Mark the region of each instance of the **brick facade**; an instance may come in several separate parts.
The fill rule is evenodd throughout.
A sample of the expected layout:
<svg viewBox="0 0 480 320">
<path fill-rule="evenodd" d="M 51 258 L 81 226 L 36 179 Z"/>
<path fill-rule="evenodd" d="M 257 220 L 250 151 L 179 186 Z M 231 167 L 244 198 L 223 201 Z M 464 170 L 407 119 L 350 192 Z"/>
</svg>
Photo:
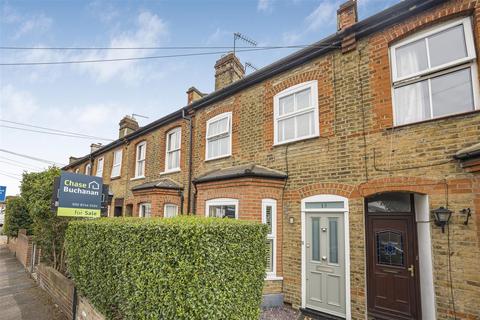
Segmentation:
<svg viewBox="0 0 480 320">
<path fill-rule="evenodd" d="M 365 224 L 364 199 L 376 193 L 398 191 L 409 192 L 426 197 L 430 210 L 444 205 L 454 212 L 449 227 L 450 242 L 440 228 L 431 223 L 430 227 L 436 319 L 447 319 L 453 317 L 452 290 L 455 298 L 456 319 L 480 319 L 480 248 L 480 180 L 477 173 L 466 171 L 452 156 L 459 150 L 480 141 L 480 111 L 476 111 L 398 127 L 393 127 L 392 89 L 389 47 L 401 39 L 439 23 L 463 16 L 471 16 L 479 64 L 480 22 L 480 1 L 451 0 L 363 38 L 356 39 L 355 48 L 346 52 L 338 49 L 244 89 L 221 100 L 191 111 L 193 118 L 193 178 L 214 170 L 252 163 L 287 173 L 287 181 L 246 178 L 196 184 L 193 200 L 197 215 L 204 216 L 206 201 L 218 198 L 233 198 L 239 200 L 239 218 L 261 221 L 261 199 L 268 198 L 277 200 L 277 274 L 282 280 L 266 282 L 265 293 L 283 293 L 286 301 L 297 308 L 302 306 L 301 251 L 302 245 L 301 200 L 316 195 L 339 195 L 348 199 L 350 264 L 351 319 L 365 319 L 367 315 Z M 181 172 L 167 175 L 187 189 L 188 185 L 188 122 L 184 119 L 173 122 L 123 145 L 122 178 L 109 181 L 112 151 L 105 157 L 104 178 L 117 198 L 125 198 L 125 204 L 132 204 L 135 217 L 139 202 L 150 201 L 154 216 L 163 216 L 163 204 L 168 202 L 180 204 L 180 196 L 171 191 L 154 191 L 130 192 L 133 186 L 164 177 L 165 133 L 176 126 L 182 126 L 182 145 Z M 319 137 L 274 147 L 274 96 L 285 89 L 312 80 L 318 82 Z M 232 112 L 232 155 L 221 159 L 205 161 L 206 123 L 208 119 L 225 112 Z M 135 144 L 147 140 L 146 177 L 140 181 L 133 180 Z M 470 207 L 473 213 L 469 225 L 464 225 L 465 218 L 459 211 Z M 448 263 L 448 246 L 451 260 L 451 283 Z"/>
</svg>

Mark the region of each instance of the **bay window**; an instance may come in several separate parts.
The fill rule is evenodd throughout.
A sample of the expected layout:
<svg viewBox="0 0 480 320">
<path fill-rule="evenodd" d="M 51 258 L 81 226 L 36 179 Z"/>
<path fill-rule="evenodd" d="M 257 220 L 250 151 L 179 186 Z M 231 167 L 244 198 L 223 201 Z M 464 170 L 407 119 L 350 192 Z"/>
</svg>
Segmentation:
<svg viewBox="0 0 480 320">
<path fill-rule="evenodd" d="M 174 217 L 178 215 L 178 206 L 174 204 L 165 204 L 164 207 L 164 216 L 165 218 L 169 218 Z"/>
<path fill-rule="evenodd" d="M 151 217 L 151 204 L 149 203 L 140 203 L 139 206 L 139 217 L 143 218 L 147 218 Z"/>
<path fill-rule="evenodd" d="M 433 28 L 413 36 L 391 47 L 390 52 L 393 80 L 394 125 L 402 125 L 475 110 L 475 104 L 478 99 L 477 67 L 475 62 L 476 56 L 470 18 L 463 18 Z"/>
<path fill-rule="evenodd" d="M 232 112 L 227 112 L 214 117 L 207 121 L 206 138 L 206 160 L 210 160 L 230 156 L 231 154 L 232 120 Z"/>
<path fill-rule="evenodd" d="M 268 226 L 267 243 L 268 252 L 267 259 L 267 270 L 266 268 L 267 277 L 274 277 L 276 273 L 276 200 L 270 199 L 262 199 L 262 222 Z"/>
<path fill-rule="evenodd" d="M 274 144 L 281 144 L 315 137 L 319 135 L 318 97 L 317 81 L 310 81 L 289 88 L 277 94 L 274 98 Z"/>
</svg>

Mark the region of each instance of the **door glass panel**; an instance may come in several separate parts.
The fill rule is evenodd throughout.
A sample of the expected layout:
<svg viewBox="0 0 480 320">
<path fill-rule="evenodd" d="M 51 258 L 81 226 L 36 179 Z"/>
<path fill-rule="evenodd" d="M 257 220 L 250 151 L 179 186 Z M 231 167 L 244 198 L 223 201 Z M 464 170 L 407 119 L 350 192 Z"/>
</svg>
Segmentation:
<svg viewBox="0 0 480 320">
<path fill-rule="evenodd" d="M 316 217 L 312 217 L 312 246 L 311 244 L 312 251 L 312 260 L 316 261 L 320 261 L 320 218 Z"/>
<path fill-rule="evenodd" d="M 309 202 L 305 204 L 305 208 L 308 209 L 315 209 L 334 208 L 343 208 L 344 206 L 344 202 L 342 201 L 336 201 L 334 202 Z"/>
<path fill-rule="evenodd" d="M 338 218 L 329 218 L 329 259 L 330 263 L 338 263 Z"/>
<path fill-rule="evenodd" d="M 389 231 L 376 232 L 377 260 L 378 264 L 393 266 L 404 266 L 404 256 L 403 241 L 402 234 L 397 232 Z"/>
<path fill-rule="evenodd" d="M 406 193 L 386 193 L 373 196 L 367 199 L 368 212 L 404 212 L 412 212 L 410 194 Z"/>
</svg>

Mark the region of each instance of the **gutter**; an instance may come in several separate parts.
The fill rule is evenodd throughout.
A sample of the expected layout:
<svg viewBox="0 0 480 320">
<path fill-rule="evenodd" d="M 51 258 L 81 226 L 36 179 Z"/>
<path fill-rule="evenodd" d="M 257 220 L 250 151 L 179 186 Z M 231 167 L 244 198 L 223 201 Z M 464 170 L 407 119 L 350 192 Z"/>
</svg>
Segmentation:
<svg viewBox="0 0 480 320">
<path fill-rule="evenodd" d="M 259 174 L 252 172 L 242 172 L 240 173 L 230 174 L 218 177 L 204 178 L 198 178 L 193 180 L 194 185 L 195 184 L 199 184 L 203 183 L 216 181 L 229 180 L 239 178 L 262 178 L 278 180 L 283 180 L 287 178 L 287 175 L 282 175 L 284 176 L 278 175 Z"/>
<path fill-rule="evenodd" d="M 189 105 L 149 124 L 124 137 L 127 141 L 147 133 L 172 121 L 182 118 L 185 112 L 189 109 L 197 110 L 224 99 L 242 90 L 259 83 L 276 75 L 287 71 L 334 50 L 340 49 L 343 38 L 349 35 L 354 34 L 357 39 L 365 37 L 416 14 L 448 1 L 449 0 L 406 0 L 366 19 L 360 21 L 345 30 L 338 32 L 319 41 L 304 49 L 298 51 L 269 65 L 222 89 L 209 94 L 202 98 L 193 102 Z M 117 140 L 105 146 L 90 154 L 91 158 L 114 148 L 120 145 L 119 140 Z M 85 161 L 90 156 L 85 156 L 61 169 L 67 169 Z"/>
<path fill-rule="evenodd" d="M 473 158 L 480 157 L 480 150 L 476 150 L 471 152 L 466 152 L 459 155 L 453 155 L 454 159 L 461 160 L 468 160 Z"/>
</svg>

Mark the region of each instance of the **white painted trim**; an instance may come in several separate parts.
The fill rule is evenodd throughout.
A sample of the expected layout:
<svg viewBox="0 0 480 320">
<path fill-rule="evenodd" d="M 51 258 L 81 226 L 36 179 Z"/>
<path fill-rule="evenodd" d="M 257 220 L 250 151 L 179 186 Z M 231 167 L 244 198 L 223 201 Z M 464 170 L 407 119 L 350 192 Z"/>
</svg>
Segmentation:
<svg viewBox="0 0 480 320">
<path fill-rule="evenodd" d="M 345 269 L 345 306 L 346 312 L 345 316 L 347 320 L 351 319 L 351 309 L 350 260 L 349 224 L 349 214 L 348 199 L 344 197 L 336 195 L 317 195 L 308 197 L 301 200 L 301 269 L 301 285 L 302 289 L 301 296 L 301 305 L 304 309 L 306 305 L 306 268 L 305 264 L 306 252 L 305 248 L 306 234 L 305 223 L 306 225 L 306 214 L 315 212 L 322 213 L 343 213 L 344 219 L 344 227 Z M 308 202 L 336 202 L 341 200 L 344 204 L 344 208 L 312 209 L 307 210 L 304 205 Z"/>
<path fill-rule="evenodd" d="M 414 194 L 414 201 L 416 217 L 418 250 L 419 262 L 420 287 L 422 318 L 426 320 L 435 320 L 436 318 L 434 279 L 433 276 L 433 259 L 430 226 L 430 216 L 428 196 L 418 194 Z"/>
<path fill-rule="evenodd" d="M 87 175 L 91 175 L 92 168 L 91 163 L 87 163 L 85 167 L 85 169 L 84 174 Z"/>
<path fill-rule="evenodd" d="M 273 109 L 274 117 L 274 146 L 288 143 L 298 141 L 304 140 L 319 136 L 319 114 L 318 91 L 318 84 L 317 80 L 313 80 L 296 85 L 288 88 L 276 94 L 273 99 L 274 101 L 274 111 Z M 312 135 L 282 141 L 278 141 L 279 102 L 281 98 L 295 93 L 309 88 L 311 89 L 310 102 L 312 107 L 304 112 L 310 112 L 313 108 L 314 114 L 314 130 Z M 294 112 L 291 116 L 295 116 L 305 111 L 303 110 L 298 112 Z"/>
<path fill-rule="evenodd" d="M 266 272 L 266 279 L 276 278 L 276 271 L 277 261 L 276 263 L 277 255 L 277 201 L 274 199 L 262 199 L 262 223 L 265 224 L 266 222 L 266 206 L 272 206 L 272 231 L 271 236 L 267 236 L 267 239 L 273 239 L 273 247 L 272 268 L 273 272 Z"/>
<path fill-rule="evenodd" d="M 138 204 L 138 217 L 141 218 L 148 218 L 150 217 L 144 217 L 145 213 L 143 210 L 143 216 L 142 213 L 142 208 L 149 206 L 150 210 L 150 216 L 151 218 L 152 211 L 151 213 L 152 207 L 150 202 L 143 202 Z"/>
<path fill-rule="evenodd" d="M 111 178 L 121 177 L 121 170 L 123 159 L 123 149 L 118 149 L 113 151 L 112 163 Z M 120 160 L 119 164 L 115 165 L 115 155 L 118 151 L 120 155 Z M 117 165 L 119 168 L 119 170 L 118 175 L 113 175 L 113 170 Z"/>
<path fill-rule="evenodd" d="M 164 209 L 163 214 L 164 219 L 165 217 L 165 216 L 167 209 L 168 206 L 173 207 L 173 205 L 176 209 L 176 211 L 174 217 L 178 216 L 179 210 L 179 206 L 177 204 L 171 203 L 165 203 L 164 206 L 163 211 Z"/>
<path fill-rule="evenodd" d="M 205 141 L 206 141 L 205 146 L 205 161 L 214 160 L 229 157 L 232 155 L 232 134 L 233 136 L 232 129 L 232 112 L 226 112 L 221 114 L 220 114 L 209 119 L 206 124 Z M 208 148 L 209 140 L 208 131 L 210 123 L 223 119 L 224 118 L 228 118 L 229 126 L 229 145 L 227 154 L 223 154 L 216 157 L 208 157 Z"/>
<path fill-rule="evenodd" d="M 139 178 L 141 178 L 145 176 L 146 168 L 146 141 L 142 141 L 136 145 L 135 160 L 135 175 L 134 179 Z M 138 174 L 138 161 L 139 163 L 138 157 L 139 147 L 144 146 L 144 153 L 142 161 L 144 162 L 143 170 L 143 174 L 141 175 Z"/>
<path fill-rule="evenodd" d="M 389 57 L 391 68 L 391 79 L 392 83 L 391 90 L 393 118 L 393 122 L 394 126 L 402 125 L 431 120 L 445 117 L 433 117 L 433 107 L 431 89 L 431 79 L 436 76 L 442 74 L 446 74 L 467 68 L 471 68 L 471 73 L 473 96 L 473 105 L 474 109 L 472 111 L 480 109 L 480 87 L 478 79 L 478 73 L 476 61 L 476 55 L 474 43 L 474 37 L 472 29 L 472 22 L 470 17 L 466 17 L 444 23 L 415 34 L 415 35 L 399 42 L 389 48 Z M 463 25 L 465 40 L 467 51 L 467 57 L 425 70 L 403 77 L 397 79 L 396 53 L 396 49 L 408 44 L 459 25 Z M 417 83 L 421 81 L 428 81 L 431 114 L 431 118 L 421 120 L 413 122 L 399 124 L 397 120 L 396 111 L 395 86 L 407 82 L 412 83 Z M 465 112 L 457 112 L 444 116 L 447 116 L 464 113 Z M 428 61 L 430 61 L 430 56 L 427 54 Z M 427 45 L 427 53 L 429 49 Z"/>
<path fill-rule="evenodd" d="M 227 205 L 234 205 L 235 207 L 235 219 L 238 219 L 239 205 L 239 201 L 238 199 L 228 198 L 218 198 L 214 199 L 211 199 L 206 201 L 205 206 L 205 216 L 208 217 L 209 209 L 210 206 L 218 205 L 222 205 L 226 206 Z"/>
<path fill-rule="evenodd" d="M 181 164 L 181 150 L 182 138 L 181 127 L 175 127 L 167 132 L 166 134 L 165 147 L 165 168 L 163 173 L 179 172 L 181 169 L 180 170 Z M 179 151 L 179 166 L 174 168 L 168 168 L 169 153 L 173 152 L 177 152 L 175 151 Z M 178 149 L 173 150 L 169 150 L 169 136 L 178 132 L 179 134 L 179 144 Z"/>
<path fill-rule="evenodd" d="M 104 163 L 104 157 L 102 156 L 97 159 L 97 163 L 96 174 L 94 174 L 98 177 L 103 177 Z M 101 169 L 101 170 L 98 169 L 102 168 Z M 101 167 L 100 165 L 101 163 Z"/>
</svg>

